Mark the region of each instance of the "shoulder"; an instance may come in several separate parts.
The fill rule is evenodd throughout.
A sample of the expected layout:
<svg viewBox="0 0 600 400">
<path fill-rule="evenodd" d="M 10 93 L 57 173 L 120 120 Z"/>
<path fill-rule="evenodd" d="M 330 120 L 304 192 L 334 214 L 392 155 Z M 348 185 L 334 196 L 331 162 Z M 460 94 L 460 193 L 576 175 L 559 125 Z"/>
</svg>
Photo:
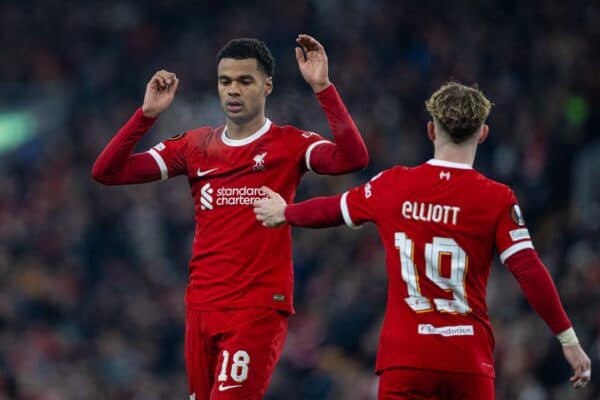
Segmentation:
<svg viewBox="0 0 600 400">
<path fill-rule="evenodd" d="M 315 132 L 298 128 L 294 126 L 288 125 L 282 126 L 274 126 L 275 129 L 278 129 L 280 134 L 285 135 L 286 138 L 294 140 L 301 142 L 312 142 L 316 140 L 321 140 L 323 139 L 321 135 Z"/>
<path fill-rule="evenodd" d="M 203 137 L 217 134 L 217 133 L 222 131 L 223 127 L 224 126 L 216 127 L 210 127 L 207 126 L 203 127 L 195 128 L 185 132 L 185 134 L 189 139 Z"/>
<path fill-rule="evenodd" d="M 490 178 L 475 170 L 475 178 L 478 184 L 483 186 L 486 190 L 492 193 L 497 196 L 499 195 L 501 196 L 514 197 L 514 194 L 511 188 L 506 184 L 495 180 Z"/>
<path fill-rule="evenodd" d="M 223 126 L 217 127 L 209 127 L 205 126 L 189 130 L 183 133 L 183 140 L 188 144 L 192 145 L 196 145 L 205 144 L 211 140 L 218 137 L 222 131 Z"/>
<path fill-rule="evenodd" d="M 410 176 L 416 174 L 419 168 L 420 167 L 412 167 L 401 165 L 396 165 L 388 169 L 382 171 L 378 174 L 373 177 L 372 180 L 378 179 L 379 178 L 383 178 L 387 180 L 405 179 Z"/>
<path fill-rule="evenodd" d="M 378 173 L 374 175 L 369 179 L 368 183 L 387 186 L 387 182 L 394 181 L 398 179 L 402 174 L 406 172 L 407 167 L 401 166 L 396 166 L 383 170 Z"/>
</svg>

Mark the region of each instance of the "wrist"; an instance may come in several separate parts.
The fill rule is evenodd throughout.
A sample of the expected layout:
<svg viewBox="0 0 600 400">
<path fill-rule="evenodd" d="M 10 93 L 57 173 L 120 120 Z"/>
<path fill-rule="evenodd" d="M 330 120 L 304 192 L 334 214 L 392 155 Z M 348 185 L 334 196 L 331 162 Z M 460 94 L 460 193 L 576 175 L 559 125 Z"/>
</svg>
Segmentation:
<svg viewBox="0 0 600 400">
<path fill-rule="evenodd" d="M 328 78 L 327 81 L 322 83 L 311 85 L 311 87 L 314 93 L 317 94 L 323 91 L 333 84 L 331 83 Z"/>
<path fill-rule="evenodd" d="M 154 119 L 158 117 L 159 113 L 159 112 L 154 111 L 150 110 L 147 109 L 142 106 L 142 112 L 144 116 L 144 117 Z"/>
<path fill-rule="evenodd" d="M 286 213 L 286 209 L 287 211 L 289 205 L 287 204 L 286 204 L 281 213 L 280 217 L 281 223 L 287 223 Z"/>
<path fill-rule="evenodd" d="M 557 340 L 558 339 L 562 346 L 570 346 L 578 344 L 579 342 L 574 330 L 572 326 L 566 330 L 556 335 Z"/>
</svg>

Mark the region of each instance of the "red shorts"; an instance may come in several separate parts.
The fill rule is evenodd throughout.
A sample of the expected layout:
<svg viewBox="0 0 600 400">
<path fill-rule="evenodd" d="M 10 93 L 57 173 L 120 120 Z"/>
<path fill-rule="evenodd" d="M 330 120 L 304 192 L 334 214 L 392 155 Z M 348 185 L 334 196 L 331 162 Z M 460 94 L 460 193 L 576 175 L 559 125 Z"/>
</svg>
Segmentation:
<svg viewBox="0 0 600 400">
<path fill-rule="evenodd" d="M 287 315 L 279 311 L 270 309 L 243 309 L 223 311 L 196 311 L 188 309 L 186 315 L 185 350 L 186 367 L 189 385 L 190 400 L 258 400 L 263 398 L 275 366 L 282 352 L 287 331 Z"/>
<path fill-rule="evenodd" d="M 479 374 L 461 373 L 405 368 L 393 368 L 395 369 L 384 370 L 380 377 L 378 395 L 378 400 L 491 400 L 495 399 L 494 381 L 491 377 Z"/>
</svg>

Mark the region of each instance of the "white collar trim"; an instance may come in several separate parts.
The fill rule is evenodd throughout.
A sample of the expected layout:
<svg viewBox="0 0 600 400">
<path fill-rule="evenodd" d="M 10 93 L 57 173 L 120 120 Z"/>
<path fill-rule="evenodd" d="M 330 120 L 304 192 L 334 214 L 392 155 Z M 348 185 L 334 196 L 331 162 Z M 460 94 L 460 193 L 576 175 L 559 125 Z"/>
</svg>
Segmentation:
<svg viewBox="0 0 600 400">
<path fill-rule="evenodd" d="M 453 162 L 444 160 L 434 159 L 430 159 L 427 163 L 434 166 L 446 167 L 450 168 L 465 169 L 472 169 L 472 166 L 468 164 L 462 163 Z"/>
<path fill-rule="evenodd" d="M 263 126 L 259 130 L 247 137 L 242 139 L 234 139 L 227 137 L 226 133 L 227 131 L 227 126 L 223 129 L 221 137 L 223 142 L 227 145 L 236 147 L 243 146 L 252 142 L 256 140 L 265 134 L 272 126 L 272 122 L 267 118 L 265 118 L 265 122 Z"/>
</svg>

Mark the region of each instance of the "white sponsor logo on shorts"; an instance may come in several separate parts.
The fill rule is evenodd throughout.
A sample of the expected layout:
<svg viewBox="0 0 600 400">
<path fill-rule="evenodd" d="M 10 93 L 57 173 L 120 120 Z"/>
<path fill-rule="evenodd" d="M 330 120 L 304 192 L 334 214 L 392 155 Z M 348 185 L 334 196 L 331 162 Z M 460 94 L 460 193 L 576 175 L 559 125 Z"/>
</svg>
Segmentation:
<svg viewBox="0 0 600 400">
<path fill-rule="evenodd" d="M 440 327 L 435 327 L 430 324 L 418 324 L 418 334 L 423 335 L 431 335 L 452 336 L 473 336 L 474 334 L 473 326 L 471 325 L 448 326 Z"/>
</svg>

